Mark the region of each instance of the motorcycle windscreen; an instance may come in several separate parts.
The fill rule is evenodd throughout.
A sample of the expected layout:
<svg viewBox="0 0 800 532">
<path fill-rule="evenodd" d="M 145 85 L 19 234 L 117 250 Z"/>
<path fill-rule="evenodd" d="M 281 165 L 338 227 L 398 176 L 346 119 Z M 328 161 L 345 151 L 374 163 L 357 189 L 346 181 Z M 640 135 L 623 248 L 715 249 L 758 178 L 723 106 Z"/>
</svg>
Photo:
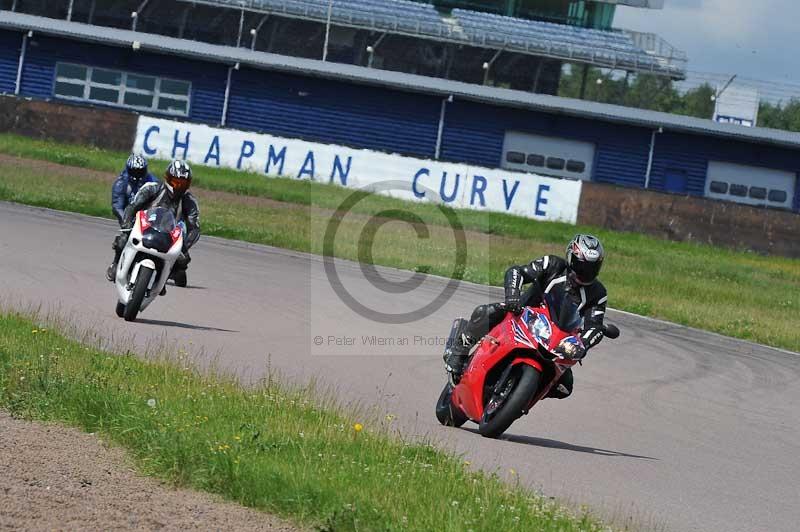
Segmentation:
<svg viewBox="0 0 800 532">
<path fill-rule="evenodd" d="M 550 311 L 551 318 L 559 329 L 565 332 L 572 332 L 581 326 L 582 318 L 580 315 L 578 305 L 560 286 L 556 286 L 553 290 L 545 295 L 545 300 Z"/>
<path fill-rule="evenodd" d="M 169 233 L 174 230 L 177 224 L 175 217 L 169 209 L 162 207 L 154 207 L 146 211 L 145 216 L 150 228 L 160 233 Z"/>
</svg>

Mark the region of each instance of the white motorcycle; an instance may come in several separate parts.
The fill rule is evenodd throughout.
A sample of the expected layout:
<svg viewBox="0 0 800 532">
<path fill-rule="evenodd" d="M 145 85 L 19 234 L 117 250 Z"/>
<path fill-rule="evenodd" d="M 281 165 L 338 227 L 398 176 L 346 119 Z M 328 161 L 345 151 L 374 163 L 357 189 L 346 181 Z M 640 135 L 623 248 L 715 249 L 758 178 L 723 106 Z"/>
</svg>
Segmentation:
<svg viewBox="0 0 800 532">
<path fill-rule="evenodd" d="M 139 211 L 136 216 L 134 225 L 130 232 L 127 243 L 118 262 L 115 282 L 118 299 L 115 313 L 127 321 L 134 321 L 139 313 L 148 307 L 163 290 L 175 263 L 181 254 L 183 243 L 183 229 L 170 210 L 162 207 L 157 207 L 144 211 Z"/>
</svg>

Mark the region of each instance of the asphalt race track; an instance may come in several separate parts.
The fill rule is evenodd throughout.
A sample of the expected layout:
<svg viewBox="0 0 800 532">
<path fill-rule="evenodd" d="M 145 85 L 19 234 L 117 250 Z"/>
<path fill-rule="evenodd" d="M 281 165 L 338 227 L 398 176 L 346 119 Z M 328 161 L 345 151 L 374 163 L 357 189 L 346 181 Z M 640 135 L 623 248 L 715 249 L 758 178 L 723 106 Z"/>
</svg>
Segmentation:
<svg viewBox="0 0 800 532">
<path fill-rule="evenodd" d="M 800 356 L 620 313 L 609 313 L 624 333 L 617 342 L 604 341 L 576 371 L 575 393 L 567 401 L 545 400 L 511 428 L 504 442 L 487 440 L 470 431 L 439 427 L 432 410 L 444 381 L 440 345 L 454 316 L 469 313 L 477 303 L 499 299 L 499 290 L 462 283 L 444 307 L 422 321 L 395 325 L 373 321 L 352 311 L 332 289 L 320 258 L 289 251 L 204 237 L 193 252 L 188 289 L 172 287 L 131 325 L 114 316 L 114 287 L 103 278 L 116 225 L 109 221 L 0 203 L 0 302 L 41 305 L 44 310 L 55 309 L 117 341 L 128 338 L 140 349 L 162 341 L 175 342 L 248 378 L 258 378 L 271 368 L 303 382 L 313 378 L 331 387 L 345 401 L 357 401 L 395 415 L 403 430 L 433 439 L 458 452 L 475 465 L 496 471 L 508 479 L 512 467 L 523 482 L 549 494 L 588 504 L 612 515 L 632 516 L 645 525 L 675 530 L 731 531 L 797 531 L 800 527 Z M 335 261 L 341 283 L 358 302 L 382 312 L 411 312 L 434 300 L 448 281 L 428 276 L 410 293 L 389 295 L 375 288 L 381 277 L 394 282 L 410 278 L 408 273 L 381 268 L 366 278 L 359 264 Z"/>
</svg>

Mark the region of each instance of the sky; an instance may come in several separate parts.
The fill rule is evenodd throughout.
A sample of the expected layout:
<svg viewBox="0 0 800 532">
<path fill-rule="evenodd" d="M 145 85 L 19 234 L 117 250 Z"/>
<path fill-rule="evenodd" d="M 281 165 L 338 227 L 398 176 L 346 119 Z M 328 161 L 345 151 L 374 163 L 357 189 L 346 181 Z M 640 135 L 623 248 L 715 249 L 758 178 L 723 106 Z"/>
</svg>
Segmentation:
<svg viewBox="0 0 800 532">
<path fill-rule="evenodd" d="M 618 6 L 614 25 L 620 28 L 656 33 L 675 47 L 688 53 L 690 71 L 736 74 L 743 77 L 787 83 L 800 83 L 800 3 L 796 0 L 665 0 L 664 10 L 654 10 Z"/>
</svg>

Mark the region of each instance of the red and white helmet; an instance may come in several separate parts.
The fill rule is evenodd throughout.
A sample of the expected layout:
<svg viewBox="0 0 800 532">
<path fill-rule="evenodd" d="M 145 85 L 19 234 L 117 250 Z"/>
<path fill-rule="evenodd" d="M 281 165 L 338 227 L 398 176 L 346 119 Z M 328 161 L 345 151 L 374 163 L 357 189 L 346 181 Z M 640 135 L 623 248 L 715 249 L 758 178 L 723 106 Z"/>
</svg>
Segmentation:
<svg viewBox="0 0 800 532">
<path fill-rule="evenodd" d="M 605 257 L 605 253 L 602 244 L 596 237 L 590 235 L 578 234 L 568 245 L 566 251 L 566 260 L 570 279 L 581 285 L 590 285 L 595 281 L 601 269 Z"/>
<path fill-rule="evenodd" d="M 191 186 L 192 178 L 192 172 L 190 167 L 187 162 L 180 160 L 174 160 L 167 169 L 164 178 L 165 184 L 171 194 L 178 197 L 182 196 Z"/>
</svg>

